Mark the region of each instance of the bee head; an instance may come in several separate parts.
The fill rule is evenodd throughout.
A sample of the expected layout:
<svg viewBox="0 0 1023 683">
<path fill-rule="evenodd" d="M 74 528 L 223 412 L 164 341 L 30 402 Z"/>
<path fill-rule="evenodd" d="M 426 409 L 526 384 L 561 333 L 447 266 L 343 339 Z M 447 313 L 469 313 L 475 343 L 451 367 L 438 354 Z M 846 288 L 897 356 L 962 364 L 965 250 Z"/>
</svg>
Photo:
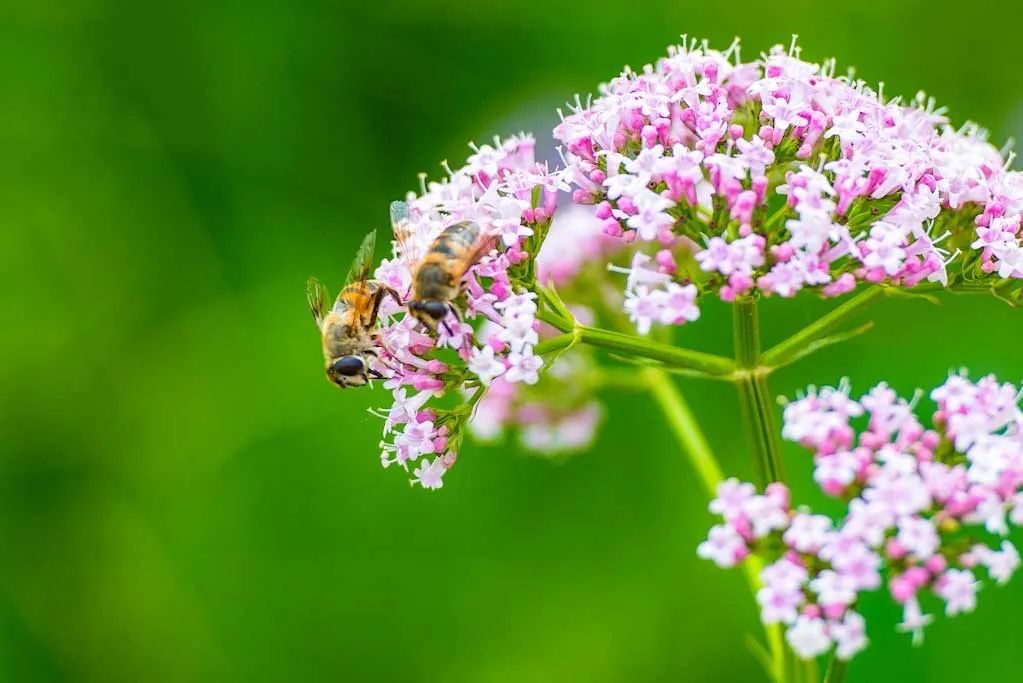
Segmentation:
<svg viewBox="0 0 1023 683">
<path fill-rule="evenodd" d="M 413 316 L 425 325 L 431 331 L 435 330 L 438 322 L 444 319 L 447 315 L 449 310 L 448 306 L 445 302 L 434 299 L 429 300 L 414 300 L 409 302 L 408 307 Z"/>
<path fill-rule="evenodd" d="M 353 355 L 347 355 L 336 359 L 327 365 L 326 372 L 328 380 L 342 388 L 353 386 L 362 386 L 368 383 L 368 369 L 366 361 L 361 357 Z"/>
</svg>

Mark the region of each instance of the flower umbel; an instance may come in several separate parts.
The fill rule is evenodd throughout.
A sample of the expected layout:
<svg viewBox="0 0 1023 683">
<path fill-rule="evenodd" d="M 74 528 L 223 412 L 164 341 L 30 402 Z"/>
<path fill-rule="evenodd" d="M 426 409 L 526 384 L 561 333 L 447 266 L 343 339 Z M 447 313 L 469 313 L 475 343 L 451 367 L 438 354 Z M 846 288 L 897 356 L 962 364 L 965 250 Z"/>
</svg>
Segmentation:
<svg viewBox="0 0 1023 683">
<path fill-rule="evenodd" d="M 861 593 L 878 589 L 883 584 L 905 613 L 900 629 L 912 633 L 917 644 L 932 616 L 922 612 L 921 601 L 928 594 L 943 601 L 946 616 L 974 610 L 982 572 L 1001 585 L 1019 568 L 1020 556 L 1009 540 L 991 540 L 1008 532 L 1008 524 L 1023 522 L 1023 412 L 1019 409 L 1020 389 L 989 376 L 975 382 L 956 374 L 930 393 L 937 406 L 928 429 L 914 415 L 914 403 L 901 399 L 884 383 L 854 401 L 847 387 L 815 389 L 785 407 L 784 436 L 813 451 L 816 480 L 825 493 L 849 503 L 841 521 L 790 507 L 787 487 L 774 483 L 760 496 L 750 485 L 731 480 L 722 483 L 709 509 L 724 518 L 698 549 L 698 554 L 728 568 L 755 554 L 766 562 L 758 595 L 763 622 L 786 624 L 788 642 L 802 657 L 815 657 L 835 647 L 838 658 L 848 659 L 867 644 L 863 618 L 855 610 Z"/>
<path fill-rule="evenodd" d="M 835 62 L 816 64 L 801 60 L 798 49 L 778 46 L 751 63 L 739 60 L 738 41 L 722 53 L 694 41 L 670 48 L 667 56 L 637 72 L 628 69 L 601 88 L 599 96 L 584 103 L 578 99 L 553 133 L 564 145 L 566 168 L 577 203 L 594 205 L 607 235 L 638 243 L 679 266 L 665 269 L 661 283 L 626 288 L 626 310 L 642 335 L 654 324 L 682 324 L 697 319 L 696 300 L 712 292 L 726 301 L 753 293 L 790 297 L 806 287 L 831 297 L 850 291 L 860 281 L 910 288 L 921 282 L 975 281 L 995 272 L 1000 278 L 1023 278 L 1023 253 L 1019 239 L 1023 199 L 1023 182 L 975 124 L 952 129 L 943 111 L 921 94 L 909 102 L 886 100 L 863 82 L 835 75 Z"/>
</svg>

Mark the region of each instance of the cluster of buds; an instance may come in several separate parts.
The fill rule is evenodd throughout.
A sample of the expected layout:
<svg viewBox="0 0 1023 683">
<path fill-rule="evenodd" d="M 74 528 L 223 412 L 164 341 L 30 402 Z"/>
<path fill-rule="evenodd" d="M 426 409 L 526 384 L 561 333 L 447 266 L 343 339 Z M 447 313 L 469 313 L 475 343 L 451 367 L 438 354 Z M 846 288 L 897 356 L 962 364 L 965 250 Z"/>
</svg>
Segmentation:
<svg viewBox="0 0 1023 683">
<path fill-rule="evenodd" d="M 1023 175 L 1007 171 L 1007 162 L 974 124 L 954 130 L 935 103 L 921 94 L 909 103 L 888 99 L 852 77 L 836 77 L 834 61 L 816 65 L 799 59 L 799 49 L 777 47 L 753 62 L 741 62 L 737 41 L 723 53 L 693 41 L 670 49 L 668 55 L 638 73 L 628 70 L 602 87 L 599 96 L 584 103 L 579 99 L 553 132 L 561 144 L 575 203 L 593 205 L 606 233 L 652 253 L 630 269 L 645 268 L 661 276 L 652 282 L 628 282 L 625 308 L 642 333 L 655 323 L 680 324 L 697 319 L 696 300 L 709 292 L 729 301 L 752 292 L 789 297 L 807 287 L 831 297 L 850 291 L 861 281 L 911 288 L 921 282 L 970 281 L 996 271 L 999 277 L 1023 278 L 1023 252 L 1019 238 L 1023 201 Z"/>
<path fill-rule="evenodd" d="M 814 452 L 815 479 L 824 492 L 847 503 L 847 511 L 839 523 L 804 509 L 792 510 L 786 486 L 775 482 L 759 496 L 752 485 L 729 480 L 721 484 L 710 509 L 724 518 L 698 550 L 699 555 L 727 568 L 754 554 L 765 561 L 758 598 L 763 622 L 786 624 L 788 640 L 797 653 L 809 659 L 835 647 L 837 656 L 846 660 L 866 645 L 864 618 L 855 611 L 860 593 L 887 585 L 891 597 L 905 609 L 901 629 L 912 633 L 916 643 L 933 616 L 925 613 L 921 604 L 929 594 L 943 600 L 946 616 L 974 610 L 980 570 L 999 583 L 1006 583 L 1020 564 L 1020 555 L 1005 537 L 1011 524 L 1023 524 L 1023 419 L 1018 388 L 989 376 L 975 382 L 956 374 L 930 394 L 937 407 L 928 429 L 914 416 L 915 401 L 902 400 L 884 383 L 857 400 L 850 398 L 848 385 L 812 391 L 785 407 L 783 435 Z"/>
</svg>

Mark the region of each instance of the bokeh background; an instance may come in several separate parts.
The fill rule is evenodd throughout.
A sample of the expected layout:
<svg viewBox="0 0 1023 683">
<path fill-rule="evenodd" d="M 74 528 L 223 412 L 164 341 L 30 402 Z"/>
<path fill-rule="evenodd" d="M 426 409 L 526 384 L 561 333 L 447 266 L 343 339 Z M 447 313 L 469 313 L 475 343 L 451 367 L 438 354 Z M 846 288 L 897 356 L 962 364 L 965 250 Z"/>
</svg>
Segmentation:
<svg viewBox="0 0 1023 683">
<path fill-rule="evenodd" d="M 1017 38 L 1021 9 L 993 0 L 723 3 L 528 0 L 502 3 L 389 0 L 377 3 L 196 0 L 156 4 L 108 0 L 4 0 L 0 14 L 0 586 L 0 680 L 21 682 L 298 681 L 755 681 L 763 678 L 743 639 L 759 627 L 742 576 L 696 559 L 694 548 L 711 522 L 703 495 L 650 400 L 612 395 L 598 447 L 583 456 L 555 463 L 524 455 L 516 445 L 467 448 L 440 493 L 410 489 L 401 473 L 380 469 L 377 453 L 380 423 L 365 412 L 386 398 L 368 391 L 339 392 L 322 379 L 317 336 L 304 302 L 304 279 L 314 273 L 336 286 L 359 238 L 370 227 L 386 230 L 386 203 L 416 185 L 415 173 L 466 157 L 466 141 L 529 128 L 545 140 L 559 104 L 619 72 L 654 59 L 684 31 L 723 46 L 740 34 L 748 56 L 799 33 L 805 56 L 858 65 L 858 74 L 908 96 L 923 88 L 949 107 L 954 120 L 979 119 L 999 142 L 1023 129 L 1023 71 Z M 849 375 L 860 389 L 886 378 L 902 391 L 934 385 L 958 365 L 1019 381 L 1023 316 L 993 300 L 960 297 L 935 306 L 922 301 L 888 301 L 872 309 L 876 331 L 776 375 L 772 387 L 779 395 Z M 851 680 L 950 681 L 1000 679 L 1023 664 L 1018 617 L 1023 606 L 1023 580 L 1006 587 L 984 587 L 977 613 L 935 623 L 919 650 L 893 628 L 900 616 L 883 594 L 866 603 L 872 646 L 851 665 Z M 732 388 L 689 381 L 683 385 L 728 472 L 749 477 L 751 469 Z M 773 342 L 827 308 L 805 298 L 765 305 L 765 336 Z M 728 310 L 713 304 L 681 335 L 690 346 L 729 351 Z M 815 504 L 805 453 L 785 453 L 798 498 Z"/>
</svg>

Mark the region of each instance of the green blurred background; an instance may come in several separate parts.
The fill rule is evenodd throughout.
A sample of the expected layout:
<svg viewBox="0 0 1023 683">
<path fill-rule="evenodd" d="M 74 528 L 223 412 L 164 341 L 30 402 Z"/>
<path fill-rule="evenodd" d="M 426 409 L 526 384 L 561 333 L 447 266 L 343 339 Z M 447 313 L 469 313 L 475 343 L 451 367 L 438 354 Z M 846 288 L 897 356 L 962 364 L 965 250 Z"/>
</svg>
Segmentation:
<svg viewBox="0 0 1023 683">
<path fill-rule="evenodd" d="M 696 559 L 695 548 L 711 521 L 704 496 L 649 400 L 609 396 L 609 419 L 593 452 L 558 464 L 522 455 L 516 447 L 468 447 L 440 493 L 410 489 L 401 473 L 381 470 L 377 456 L 380 423 L 364 411 L 387 400 L 381 393 L 336 391 L 322 377 L 317 336 L 303 299 L 304 279 L 314 272 L 335 286 L 361 233 L 385 227 L 386 203 L 416 185 L 415 173 L 465 158 L 465 141 L 530 128 L 545 140 L 559 104 L 630 65 L 652 61 L 684 31 L 723 46 L 740 34 L 748 57 L 798 32 L 807 58 L 837 57 L 893 94 L 924 89 L 949 106 L 954 120 L 979 119 L 999 142 L 1023 129 L 1023 74 L 1017 42 L 1021 10 L 993 0 L 836 3 L 831 10 L 812 0 L 716 3 L 525 2 L 465 3 L 407 0 L 362 4 L 190 0 L 163 4 L 93 0 L 5 0 L 0 11 L 0 267 L 3 331 L 0 342 L 0 675 L 2 681 L 451 681 L 756 681 L 763 675 L 744 645 L 745 633 L 758 633 L 755 609 L 740 575 Z M 1019 381 L 1023 317 L 993 300 L 887 301 L 871 311 L 878 329 L 775 376 L 772 389 L 781 394 L 850 374 L 859 389 L 886 378 L 902 391 L 936 384 L 957 365 Z M 851 667 L 851 680 L 979 680 L 1019 669 L 1023 637 L 1013 625 L 1023 605 L 1023 580 L 1006 587 L 984 587 L 977 613 L 935 623 L 920 650 L 893 629 L 900 616 L 883 594 L 865 605 L 873 645 Z M 748 478 L 751 469 L 731 387 L 687 382 L 685 388 L 728 472 Z M 806 298 L 764 306 L 768 343 L 821 313 L 828 305 Z M 701 322 L 681 331 L 687 345 L 729 351 L 728 310 L 710 303 Z M 794 449 L 786 453 L 798 499 L 815 503 L 806 455 Z"/>
</svg>

